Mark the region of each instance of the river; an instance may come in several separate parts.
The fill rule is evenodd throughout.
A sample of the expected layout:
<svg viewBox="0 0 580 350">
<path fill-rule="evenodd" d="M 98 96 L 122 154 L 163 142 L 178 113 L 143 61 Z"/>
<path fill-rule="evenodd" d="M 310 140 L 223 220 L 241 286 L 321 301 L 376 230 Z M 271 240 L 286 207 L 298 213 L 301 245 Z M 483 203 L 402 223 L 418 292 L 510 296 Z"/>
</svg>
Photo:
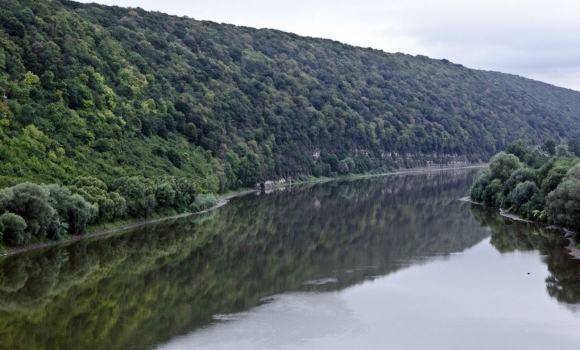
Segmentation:
<svg viewBox="0 0 580 350">
<path fill-rule="evenodd" d="M 453 170 L 283 187 L 270 193 L 252 194 L 232 199 L 227 205 L 209 214 L 167 221 L 102 237 L 22 253 L 0 259 L 0 349 L 435 349 L 520 349 L 577 348 L 580 344 L 580 261 L 571 259 L 565 249 L 567 241 L 537 225 L 511 221 L 487 209 L 457 200 L 467 194 L 476 170 Z"/>
</svg>

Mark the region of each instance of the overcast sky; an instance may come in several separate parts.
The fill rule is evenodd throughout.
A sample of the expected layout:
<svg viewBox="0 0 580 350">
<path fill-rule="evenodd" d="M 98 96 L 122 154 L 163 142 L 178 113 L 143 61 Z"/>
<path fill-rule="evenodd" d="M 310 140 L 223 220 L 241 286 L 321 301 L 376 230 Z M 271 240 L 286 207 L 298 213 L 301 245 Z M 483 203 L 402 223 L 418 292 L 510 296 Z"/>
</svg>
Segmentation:
<svg viewBox="0 0 580 350">
<path fill-rule="evenodd" d="M 371 47 L 389 52 L 401 52 L 415 55 L 420 54 L 435 58 L 445 58 L 468 67 L 512 73 L 580 91 L 580 1 L 575 0 L 396 0 L 223 0 L 98 0 L 101 4 L 136 7 L 204 20 L 261 28 L 272 28 L 307 36 L 327 38 L 358 46 Z"/>
</svg>

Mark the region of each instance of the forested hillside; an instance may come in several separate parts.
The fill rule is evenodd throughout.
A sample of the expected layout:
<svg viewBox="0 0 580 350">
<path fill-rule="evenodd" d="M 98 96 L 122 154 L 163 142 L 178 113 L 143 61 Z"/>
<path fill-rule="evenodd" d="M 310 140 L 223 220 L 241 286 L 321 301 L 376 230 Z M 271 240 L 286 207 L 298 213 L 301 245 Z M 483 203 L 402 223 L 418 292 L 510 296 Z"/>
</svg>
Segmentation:
<svg viewBox="0 0 580 350">
<path fill-rule="evenodd" d="M 141 175 L 150 178 L 168 175 L 191 178 L 201 191 L 215 192 L 268 179 L 298 175 L 344 173 L 462 160 L 483 161 L 518 137 L 539 140 L 549 137 L 564 139 L 580 136 L 580 93 L 511 75 L 473 70 L 446 61 L 359 48 L 327 40 L 308 38 L 273 30 L 259 30 L 131 9 L 83 4 L 68 1 L 0 0 L 0 91 L 4 91 L 0 105 L 0 186 L 27 181 L 50 183 L 68 181 L 80 175 L 92 175 L 108 183 L 122 176 Z"/>
</svg>

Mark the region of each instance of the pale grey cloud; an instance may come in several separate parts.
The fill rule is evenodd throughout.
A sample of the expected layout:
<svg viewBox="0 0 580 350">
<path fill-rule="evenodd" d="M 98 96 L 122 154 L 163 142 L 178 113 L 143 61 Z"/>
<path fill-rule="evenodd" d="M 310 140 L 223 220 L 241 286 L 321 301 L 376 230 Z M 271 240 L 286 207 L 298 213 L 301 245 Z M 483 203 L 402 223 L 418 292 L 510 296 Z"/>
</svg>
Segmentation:
<svg viewBox="0 0 580 350">
<path fill-rule="evenodd" d="M 102 4 L 137 7 L 205 20 L 262 28 L 273 28 L 308 36 L 328 38 L 354 45 L 380 49 L 390 52 L 403 52 L 411 54 L 421 54 L 436 58 L 445 58 L 472 68 L 502 71 L 544 81 L 556 85 L 580 90 L 580 29 L 580 0 L 491 0 L 481 1 L 447 0 L 432 1 L 420 0 L 316 0 L 271 1 L 259 0 L 198 0 L 194 1 L 108 0 L 98 0 Z"/>
</svg>

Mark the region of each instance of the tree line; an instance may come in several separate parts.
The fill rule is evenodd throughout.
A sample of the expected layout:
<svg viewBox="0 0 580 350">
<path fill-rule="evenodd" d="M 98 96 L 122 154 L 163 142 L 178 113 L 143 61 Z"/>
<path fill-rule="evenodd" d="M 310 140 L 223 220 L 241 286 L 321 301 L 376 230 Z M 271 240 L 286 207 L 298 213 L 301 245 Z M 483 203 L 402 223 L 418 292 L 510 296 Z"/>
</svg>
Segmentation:
<svg viewBox="0 0 580 350">
<path fill-rule="evenodd" d="M 500 152 L 491 159 L 489 166 L 482 170 L 475 181 L 470 191 L 471 199 L 489 206 L 499 207 L 526 219 L 574 228 L 580 228 L 580 140 L 573 140 L 567 145 L 557 146 L 555 140 L 549 139 L 540 146 L 527 146 L 525 141 L 519 140 L 510 144 L 505 152 Z"/>
<path fill-rule="evenodd" d="M 211 195 L 197 195 L 196 183 L 184 178 L 165 176 L 153 180 L 138 176 L 118 178 L 109 186 L 100 180 L 93 177 L 80 176 L 76 178 L 67 186 L 57 184 L 41 185 L 30 183 L 23 183 L 0 190 L 0 242 L 9 247 L 21 246 L 35 242 L 42 242 L 48 240 L 58 240 L 69 236 L 83 234 L 88 225 L 105 223 L 128 218 L 144 218 L 157 214 L 163 215 L 203 210 L 216 204 L 218 199 Z"/>
</svg>

